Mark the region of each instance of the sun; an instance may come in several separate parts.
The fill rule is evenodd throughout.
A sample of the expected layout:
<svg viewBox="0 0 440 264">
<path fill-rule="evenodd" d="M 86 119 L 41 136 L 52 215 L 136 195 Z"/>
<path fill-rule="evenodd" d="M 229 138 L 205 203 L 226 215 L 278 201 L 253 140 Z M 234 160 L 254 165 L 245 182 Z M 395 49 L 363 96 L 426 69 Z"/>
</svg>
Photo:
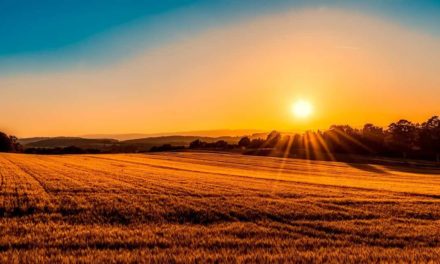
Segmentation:
<svg viewBox="0 0 440 264">
<path fill-rule="evenodd" d="M 292 106 L 292 112 L 296 117 L 301 118 L 308 118 L 313 112 L 313 108 L 312 104 L 308 101 L 302 100 L 297 100 Z"/>
</svg>

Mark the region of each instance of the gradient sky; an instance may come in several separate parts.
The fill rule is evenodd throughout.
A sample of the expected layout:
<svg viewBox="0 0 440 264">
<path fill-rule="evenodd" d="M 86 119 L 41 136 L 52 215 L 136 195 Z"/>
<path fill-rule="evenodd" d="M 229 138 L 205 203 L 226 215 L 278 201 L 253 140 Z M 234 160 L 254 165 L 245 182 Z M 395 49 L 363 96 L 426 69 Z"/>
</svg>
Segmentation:
<svg viewBox="0 0 440 264">
<path fill-rule="evenodd" d="M 383 126 L 402 118 L 420 122 L 435 114 L 440 114 L 440 1 L 161 1 L 26 1 L 0 0 L 0 130 L 23 137 L 32 136 L 78 135 L 94 133 L 143 133 L 219 129 L 252 129 L 294 131 L 325 128 L 332 124 L 349 124 L 357 127 L 368 121 Z M 310 119 L 300 120 L 291 115 L 291 104 L 297 100 L 309 100 L 314 106 L 314 113 Z"/>
</svg>

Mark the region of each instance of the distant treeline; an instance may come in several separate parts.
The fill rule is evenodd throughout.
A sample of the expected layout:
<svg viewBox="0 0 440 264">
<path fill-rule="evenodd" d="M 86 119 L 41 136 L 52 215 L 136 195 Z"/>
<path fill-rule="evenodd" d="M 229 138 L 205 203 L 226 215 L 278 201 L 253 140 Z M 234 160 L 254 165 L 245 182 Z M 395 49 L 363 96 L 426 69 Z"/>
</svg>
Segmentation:
<svg viewBox="0 0 440 264">
<path fill-rule="evenodd" d="M 97 154 L 102 152 L 98 149 L 84 149 L 79 147 L 73 146 L 68 147 L 43 148 L 26 148 L 23 153 L 32 154 L 44 154 L 48 155 L 53 154 L 51 155 L 60 154 Z"/>
<path fill-rule="evenodd" d="M 185 146 L 174 146 L 170 144 L 164 144 L 160 146 L 153 146 L 150 150 L 150 152 L 155 152 L 168 151 L 172 151 L 181 150 L 185 149 Z"/>
<path fill-rule="evenodd" d="M 251 139 L 248 137 L 241 138 L 237 145 L 231 145 L 225 142 L 220 141 L 213 143 L 208 143 L 197 140 L 191 143 L 189 148 L 194 149 L 229 149 L 237 147 L 244 149 L 247 154 L 267 155 L 278 153 L 312 159 L 332 159 L 334 154 L 348 154 L 419 159 L 434 160 L 440 163 L 440 120 L 438 116 L 434 116 L 425 122 L 418 124 L 403 119 L 391 124 L 386 128 L 379 127 L 372 124 L 366 124 L 360 129 L 356 129 L 346 125 L 333 125 L 328 130 L 313 132 L 311 131 L 300 134 L 288 135 L 273 131 L 268 135 L 266 139 Z"/>
<path fill-rule="evenodd" d="M 94 154 L 101 153 L 101 150 L 97 149 L 87 148 L 82 148 L 75 146 L 62 147 L 46 148 L 33 148 L 35 147 L 28 148 L 24 148 L 18 141 L 17 137 L 13 136 L 9 136 L 1 131 L 0 134 L 0 152 L 11 152 L 33 154 L 85 154 L 89 153 L 90 154 Z"/>
<path fill-rule="evenodd" d="M 313 159 L 332 159 L 334 155 L 344 154 L 355 155 L 420 159 L 440 161 L 440 120 L 438 116 L 434 116 L 421 124 L 402 119 L 384 128 L 370 124 L 366 124 L 360 129 L 353 128 L 347 125 L 334 125 L 324 131 L 311 131 L 300 134 L 285 134 L 275 131 L 270 132 L 265 139 L 259 138 L 243 137 L 236 143 L 231 144 L 224 140 L 209 142 L 198 139 L 191 142 L 188 146 L 168 144 L 157 145 L 141 151 L 137 145 L 111 145 L 105 149 L 83 148 L 76 146 L 48 148 L 24 148 L 17 142 L 17 138 L 0 132 L 0 152 L 21 152 L 37 154 L 70 154 L 136 152 L 149 151 L 155 152 L 162 151 L 178 151 L 188 149 L 223 150 L 221 151 L 240 150 L 247 154 L 266 155 L 282 155 Z"/>
</svg>

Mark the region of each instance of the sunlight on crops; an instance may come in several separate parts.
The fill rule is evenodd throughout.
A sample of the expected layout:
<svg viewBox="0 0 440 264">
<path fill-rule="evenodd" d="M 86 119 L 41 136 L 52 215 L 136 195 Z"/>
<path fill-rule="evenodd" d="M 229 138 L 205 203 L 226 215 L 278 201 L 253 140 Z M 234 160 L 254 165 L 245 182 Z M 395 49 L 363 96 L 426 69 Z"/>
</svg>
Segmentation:
<svg viewBox="0 0 440 264">
<path fill-rule="evenodd" d="M 340 262 L 384 261 L 411 262 L 438 261 L 440 254 L 440 176 L 438 171 L 372 165 L 287 159 L 283 162 L 277 158 L 211 153 L 167 153 L 161 154 L 43 156 L 33 155 L 5 154 L 0 155 L 0 242 L 0 262 L 35 261 L 37 255 L 40 262 L 61 261 L 116 262 L 120 261 L 193 262 L 262 262 L 279 261 L 326 262 L 330 260 Z"/>
</svg>

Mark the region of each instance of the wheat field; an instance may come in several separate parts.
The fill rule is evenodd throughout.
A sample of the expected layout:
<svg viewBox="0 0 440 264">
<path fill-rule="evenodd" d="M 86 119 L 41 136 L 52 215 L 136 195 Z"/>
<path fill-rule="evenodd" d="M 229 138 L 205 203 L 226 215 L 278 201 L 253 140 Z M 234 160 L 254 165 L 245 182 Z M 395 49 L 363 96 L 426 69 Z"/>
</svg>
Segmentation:
<svg viewBox="0 0 440 264">
<path fill-rule="evenodd" d="M 163 263 L 211 262 L 244 263 L 288 262 L 298 263 L 420 262 L 440 262 L 440 171 L 364 164 L 355 164 L 248 156 L 232 154 L 183 152 L 178 153 L 42 156 L 36 155 L 0 154 L 0 261 L 12 263 L 33 262 L 102 262 L 109 263 L 132 262 Z"/>
</svg>

